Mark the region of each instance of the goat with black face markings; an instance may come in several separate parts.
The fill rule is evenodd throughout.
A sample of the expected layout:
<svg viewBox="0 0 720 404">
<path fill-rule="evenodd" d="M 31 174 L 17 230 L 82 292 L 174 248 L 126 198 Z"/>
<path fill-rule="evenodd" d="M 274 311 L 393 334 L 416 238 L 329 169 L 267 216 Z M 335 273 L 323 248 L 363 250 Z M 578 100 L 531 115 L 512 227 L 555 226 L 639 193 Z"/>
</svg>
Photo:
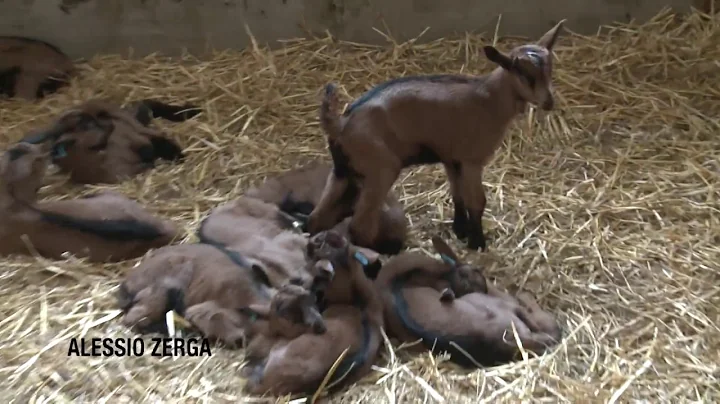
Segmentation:
<svg viewBox="0 0 720 404">
<path fill-rule="evenodd" d="M 183 158 L 182 148 L 158 130 L 148 126 L 152 118 L 156 116 L 177 122 L 188 119 L 198 114 L 200 110 L 192 106 L 175 106 L 151 100 L 137 101 L 125 110 L 105 100 L 95 99 L 66 110 L 50 127 L 35 131 L 21 140 L 28 143 L 42 143 L 51 150 L 52 161 L 64 172 L 69 173 L 73 182 L 86 184 L 109 183 L 117 183 L 137 175 L 153 167 L 156 160 L 179 161 Z"/>
<path fill-rule="evenodd" d="M 75 74 L 76 70 L 73 61 L 57 47 L 41 40 L 31 38 L 15 36 L 0 36 L 0 93 L 11 98 L 16 97 L 28 100 L 40 99 L 67 85 L 71 76 Z"/>
<path fill-rule="evenodd" d="M 277 335 L 260 334 L 249 343 L 246 353 L 249 362 L 244 373 L 249 379 L 245 389 L 252 394 L 267 394 L 280 395 L 304 393 L 311 394 L 318 388 L 327 373 L 344 350 L 348 348 L 348 353 L 331 377 L 329 391 L 358 380 L 369 372 L 381 344 L 381 329 L 383 325 L 382 305 L 372 283 L 365 275 L 363 265 L 367 258 L 363 256 L 362 250 L 352 245 L 339 233 L 332 230 L 320 233 L 310 239 L 308 254 L 316 260 L 314 264 L 334 270 L 332 277 L 315 284 L 314 293 L 335 288 L 335 282 L 342 282 L 340 289 L 346 289 L 349 285 L 349 292 L 344 295 L 326 294 L 327 306 L 322 312 L 326 330 L 323 334 L 304 334 L 293 338 Z M 271 308 L 266 311 L 270 317 L 279 315 Z"/>
<path fill-rule="evenodd" d="M 433 244 L 441 256 L 441 260 L 414 253 L 405 253 L 392 258 L 385 263 L 375 283 L 384 303 L 386 326 L 389 334 L 404 342 L 422 341 L 422 346 L 415 348 L 450 353 L 452 361 L 466 367 L 499 365 L 515 359 L 520 352 L 513 337 L 512 328 L 513 323 L 519 339 L 526 350 L 541 354 L 560 341 L 561 331 L 552 315 L 544 311 L 528 293 L 522 293 L 516 298 L 488 284 L 480 269 L 464 264 L 446 243 L 437 237 L 433 237 Z"/>
<path fill-rule="evenodd" d="M 268 284 L 264 267 L 251 259 L 239 254 L 230 255 L 215 246 L 204 244 L 186 244 L 165 247 L 151 253 L 141 264 L 130 271 L 120 287 L 118 295 L 118 304 L 125 313 L 123 324 L 144 333 L 155 332 L 166 333 L 165 313 L 172 310 L 183 316 L 206 337 L 219 340 L 232 347 L 240 346 L 245 339 L 245 330 L 252 324 L 241 315 L 242 310 L 255 310 L 268 304 L 277 291 Z M 301 301 L 302 314 L 296 325 L 308 332 L 325 332 L 322 318 L 315 305 L 314 297 Z M 302 280 L 290 279 L 287 283 L 298 284 Z"/>
<path fill-rule="evenodd" d="M 40 146 L 27 143 L 18 143 L 8 149 L 0 159 L 0 207 L 2 214 L 0 221 L 0 254 L 27 254 L 32 252 L 25 243 L 24 237 L 40 255 L 48 258 L 59 259 L 67 252 L 96 262 L 117 261 L 139 257 L 150 249 L 166 245 L 178 236 L 178 228 L 170 222 L 153 216 L 138 203 L 116 193 L 104 193 L 73 200 L 37 202 L 37 193 L 41 186 L 48 163 L 48 154 Z"/>
<path fill-rule="evenodd" d="M 410 166 L 441 163 L 446 169 L 455 210 L 453 230 L 460 239 L 467 238 L 468 248 L 487 248 L 481 221 L 486 201 L 482 180 L 484 168 L 500 145 L 513 118 L 523 111 L 528 102 L 549 111 L 555 107 L 552 86 L 552 50 L 563 24 L 562 20 L 536 43 L 516 47 L 506 55 L 492 46 L 483 47 L 486 57 L 499 66 L 489 74 L 478 77 L 451 75 L 407 77 L 386 82 L 377 86 L 353 102 L 341 116 L 335 85 L 329 84 L 320 109 L 320 123 L 328 138 L 328 147 L 334 163 L 333 173 L 329 178 L 321 199 L 309 217 L 308 230 L 312 234 L 333 226 L 331 213 L 347 188 L 358 182 L 362 184 L 350 226 L 354 243 L 365 246 L 376 237 L 379 231 L 379 207 L 403 169 Z"/>
</svg>

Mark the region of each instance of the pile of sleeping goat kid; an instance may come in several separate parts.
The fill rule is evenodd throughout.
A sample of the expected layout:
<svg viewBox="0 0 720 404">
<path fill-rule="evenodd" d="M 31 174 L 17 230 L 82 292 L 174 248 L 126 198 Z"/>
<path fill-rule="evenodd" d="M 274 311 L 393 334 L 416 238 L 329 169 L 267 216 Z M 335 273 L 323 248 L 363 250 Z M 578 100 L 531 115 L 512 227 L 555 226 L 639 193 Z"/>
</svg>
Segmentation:
<svg viewBox="0 0 720 404">
<path fill-rule="evenodd" d="M 487 248 L 480 220 L 486 205 L 482 182 L 483 168 L 501 142 L 512 119 L 530 103 L 548 111 L 553 109 L 552 76 L 552 49 L 563 25 L 561 21 L 537 42 L 516 47 L 507 54 L 487 45 L 483 53 L 498 66 L 486 76 L 473 77 L 452 75 L 407 77 L 380 84 L 356 100 L 340 115 L 335 87 L 328 84 L 320 110 L 321 126 L 327 135 L 332 164 L 317 161 L 265 180 L 236 199 L 212 210 L 199 225 L 197 243 L 171 244 L 179 232 L 169 221 L 153 217 L 135 202 L 116 194 L 101 194 L 80 199 L 40 203 L 36 196 L 48 163 L 53 162 L 76 183 L 116 183 L 151 168 L 157 158 L 179 162 L 183 155 L 180 146 L 149 126 L 152 116 L 181 121 L 201 113 L 197 108 L 143 100 L 123 109 L 101 100 L 91 100 L 60 115 L 52 125 L 30 134 L 3 154 L 1 169 L 4 204 L 2 254 L 36 252 L 45 257 L 60 258 L 66 252 L 100 262 L 123 260 L 147 254 L 119 286 L 118 301 L 124 313 L 122 323 L 142 333 L 168 333 L 164 315 L 174 310 L 196 331 L 231 348 L 244 347 L 247 361 L 243 371 L 246 392 L 255 395 L 314 394 L 320 387 L 331 391 L 367 376 L 382 346 L 381 328 L 400 342 L 423 342 L 410 349 L 450 354 L 450 360 L 464 367 L 492 366 L 515 360 L 523 350 L 540 354 L 560 342 L 562 331 L 554 318 L 527 293 L 506 294 L 488 282 L 481 269 L 465 263 L 439 236 L 431 239 L 439 258 L 404 250 L 409 226 L 401 204 L 391 189 L 401 170 L 413 165 L 442 163 L 447 171 L 455 210 L 453 230 L 472 249 Z"/>
</svg>

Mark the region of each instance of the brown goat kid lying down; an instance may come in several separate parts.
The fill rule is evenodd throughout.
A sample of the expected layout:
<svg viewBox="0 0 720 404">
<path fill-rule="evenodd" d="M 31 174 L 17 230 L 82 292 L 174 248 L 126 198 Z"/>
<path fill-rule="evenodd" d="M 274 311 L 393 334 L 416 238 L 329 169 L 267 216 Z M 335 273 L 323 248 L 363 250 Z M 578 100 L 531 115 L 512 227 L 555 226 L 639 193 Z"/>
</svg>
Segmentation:
<svg viewBox="0 0 720 404">
<path fill-rule="evenodd" d="M 464 265 L 450 248 L 437 236 L 432 241 L 442 258 L 441 262 L 409 252 L 392 258 L 384 266 L 375 282 L 384 302 L 386 326 L 390 334 L 405 342 L 412 342 L 420 339 L 425 347 L 437 353 L 450 352 L 452 361 L 466 367 L 499 365 L 514 360 L 520 352 L 514 337 L 511 323 L 515 326 L 519 339 L 526 350 L 539 354 L 558 343 L 561 337 L 561 331 L 554 318 L 542 309 L 529 294 L 524 293 L 515 298 L 487 284 L 479 269 Z"/>
<path fill-rule="evenodd" d="M 442 163 L 447 172 L 455 210 L 453 230 L 460 239 L 466 238 L 469 248 L 486 250 L 486 243 L 481 221 L 486 202 L 482 180 L 484 168 L 500 145 L 513 118 L 523 111 L 528 102 L 550 111 L 554 106 L 552 83 L 552 49 L 564 22 L 560 22 L 536 43 L 516 47 L 506 55 L 490 45 L 483 48 L 487 58 L 499 66 L 489 74 L 477 77 L 450 75 L 405 77 L 382 83 L 355 100 L 341 116 L 335 86 L 329 83 L 320 111 L 320 123 L 328 138 L 328 146 L 335 167 L 321 199 L 309 217 L 308 229 L 311 234 L 332 227 L 332 211 L 348 187 L 357 182 L 362 183 L 350 227 L 353 240 L 360 245 L 366 245 L 376 238 L 380 230 L 379 217 L 383 200 L 404 168 L 419 165 Z"/>
<path fill-rule="evenodd" d="M 0 36 L 0 93 L 11 98 L 16 97 L 28 100 L 40 99 L 47 95 L 55 92 L 60 88 L 67 85 L 70 78 L 76 71 L 73 61 L 58 48 L 44 41 L 25 37 L 11 36 Z"/>
<path fill-rule="evenodd" d="M 153 216 L 138 203 L 116 193 L 105 193 L 73 200 L 37 202 L 37 193 L 41 186 L 48 162 L 48 156 L 38 144 L 18 143 L 4 153 L 0 159 L 0 204 L 2 211 L 0 222 L 0 254 L 27 254 L 31 252 L 24 240 L 25 236 L 32 247 L 42 256 L 54 259 L 63 258 L 63 253 L 68 252 L 78 257 L 85 257 L 94 262 L 118 261 L 139 257 L 150 249 L 166 245 L 178 235 L 177 227 L 170 222 Z"/>
<path fill-rule="evenodd" d="M 329 390 L 357 381 L 369 372 L 381 344 L 381 328 L 383 324 L 382 304 L 371 281 L 365 275 L 363 267 L 354 255 L 359 251 L 338 232 L 329 231 L 318 234 L 309 241 L 315 257 L 331 257 L 318 260 L 316 264 L 334 269 L 334 275 L 325 286 L 333 289 L 333 283 L 339 280 L 350 279 L 352 288 L 351 294 L 345 297 L 346 303 L 331 302 L 322 314 L 326 329 L 324 334 L 305 334 L 288 338 L 282 332 L 268 333 L 257 332 L 247 347 L 246 356 L 249 362 L 243 374 L 249 378 L 245 388 L 248 393 L 256 395 L 269 394 L 275 395 L 300 394 L 311 394 L 315 392 L 330 369 L 346 348 L 347 353 L 333 374 L 328 385 Z M 272 303 L 267 312 L 270 318 L 282 316 L 282 309 Z"/>
<path fill-rule="evenodd" d="M 182 150 L 179 145 L 158 130 L 148 126 L 152 118 L 156 116 L 177 122 L 184 121 L 198 114 L 200 110 L 192 106 L 175 106 L 152 100 L 139 101 L 124 109 L 104 100 L 96 99 L 68 109 L 51 125 L 27 136 L 21 141 L 29 143 L 42 143 L 51 149 L 52 162 L 60 168 L 61 172 L 69 173 L 73 182 L 86 184 L 109 183 L 117 183 L 137 175 L 154 167 L 156 160 L 179 161 L 183 158 Z"/>
<path fill-rule="evenodd" d="M 300 222 L 303 231 L 307 230 L 307 218 L 320 200 L 328 178 L 332 170 L 332 165 L 324 162 L 314 162 L 267 179 L 258 186 L 250 189 L 244 193 L 245 196 L 252 197 L 274 204 Z M 382 254 L 397 254 L 403 247 L 407 237 L 408 223 L 401 204 L 393 193 L 389 192 L 385 199 L 380 216 L 380 230 L 375 238 L 371 243 L 361 246 L 373 249 Z M 339 202 L 328 215 L 333 216 L 332 223 L 335 225 L 353 213 L 353 206 L 357 197 L 358 189 L 354 186 L 349 186 L 341 197 Z"/>
<path fill-rule="evenodd" d="M 299 278 L 309 285 L 312 275 L 305 269 L 307 261 L 305 252 L 308 240 L 304 235 L 300 234 L 294 225 L 295 219 L 281 211 L 276 205 L 258 199 L 241 196 L 236 199 L 214 209 L 203 221 L 197 234 L 200 242 L 213 245 L 230 254 L 239 253 L 263 267 L 267 277 L 265 281 L 274 288 L 279 287 L 291 278 Z"/>
<path fill-rule="evenodd" d="M 153 252 L 138 266 L 132 269 L 120 287 L 118 295 L 118 304 L 125 313 L 123 324 L 145 333 L 155 332 L 166 333 L 165 313 L 172 310 L 183 316 L 206 337 L 219 340 L 232 347 L 240 346 L 245 337 L 245 331 L 250 325 L 240 313 L 244 310 L 255 307 L 265 307 L 276 292 L 263 281 L 266 276 L 260 266 L 240 255 L 228 255 L 222 250 L 208 244 L 184 244 L 164 247 Z M 324 332 L 323 321 L 311 297 L 303 301 L 301 317 L 297 325 L 305 332 Z"/>
</svg>

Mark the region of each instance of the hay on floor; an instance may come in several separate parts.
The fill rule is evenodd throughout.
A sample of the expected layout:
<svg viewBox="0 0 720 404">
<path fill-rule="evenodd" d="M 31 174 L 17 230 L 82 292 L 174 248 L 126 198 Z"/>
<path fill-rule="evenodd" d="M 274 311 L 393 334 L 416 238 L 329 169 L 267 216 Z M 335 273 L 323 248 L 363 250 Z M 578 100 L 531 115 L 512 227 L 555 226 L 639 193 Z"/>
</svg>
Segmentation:
<svg viewBox="0 0 720 404">
<path fill-rule="evenodd" d="M 696 13 L 683 18 L 663 12 L 648 24 L 616 26 L 592 38 L 566 34 L 558 41 L 555 74 L 558 108 L 555 113 L 519 119 L 485 176 L 489 203 L 485 222 L 492 240 L 490 254 L 469 253 L 451 236 L 451 211 L 444 174 L 438 166 L 406 171 L 397 186 L 412 222 L 412 247 L 430 251 L 429 236 L 440 232 L 472 261 L 484 264 L 487 272 L 500 286 L 514 285 L 537 294 L 542 305 L 557 314 L 567 336 L 562 345 L 544 357 L 486 370 L 465 373 L 428 355 L 414 356 L 386 347 L 375 371 L 361 383 L 332 398 L 331 402 L 453 403 L 498 402 L 720 402 L 720 314 L 720 192 L 720 121 L 720 21 Z M 165 166 L 124 184 L 107 187 L 73 187 L 60 177 L 49 178 L 42 196 L 54 198 L 73 196 L 99 188 L 112 188 L 137 198 L 158 213 L 185 225 L 189 242 L 200 218 L 211 208 L 236 196 L 252 182 L 315 158 L 328 159 L 316 117 L 321 87 L 329 81 L 338 82 L 347 101 L 384 79 L 403 75 L 446 72 L 483 73 L 490 69 L 480 48 L 492 40 L 471 35 L 424 44 L 405 43 L 384 47 L 364 46 L 325 39 L 287 41 L 285 48 L 221 52 L 205 62 L 189 57 L 173 61 L 156 56 L 130 61 L 111 56 L 93 58 L 70 88 L 35 105 L 3 100 L 0 115 L 3 147 L 69 105 L 92 96 L 107 96 L 122 103 L 148 97 L 199 103 L 206 111 L 195 120 L 179 124 L 156 121 L 187 148 L 188 160 L 181 166 Z M 123 273 L 138 261 L 102 266 L 71 260 L 56 262 L 31 258 L 3 259 L 0 274 L 0 389 L 19 402 L 86 400 L 251 402 L 240 394 L 242 352 L 214 349 L 211 358 L 67 358 L 69 337 L 135 336 L 118 324 L 112 295 Z M 517 40 L 498 42 L 506 50 Z"/>
</svg>

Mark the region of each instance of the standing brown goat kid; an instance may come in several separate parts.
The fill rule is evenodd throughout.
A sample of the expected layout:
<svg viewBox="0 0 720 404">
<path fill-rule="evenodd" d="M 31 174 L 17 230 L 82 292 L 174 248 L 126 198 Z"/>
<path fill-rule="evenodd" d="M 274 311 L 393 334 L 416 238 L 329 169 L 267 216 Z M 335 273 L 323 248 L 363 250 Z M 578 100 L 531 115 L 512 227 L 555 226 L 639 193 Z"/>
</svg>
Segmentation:
<svg viewBox="0 0 720 404">
<path fill-rule="evenodd" d="M 42 143 L 50 149 L 53 163 L 57 165 L 62 172 L 69 173 L 71 181 L 84 184 L 117 183 L 126 180 L 154 167 L 156 160 L 179 161 L 184 157 L 179 145 L 158 130 L 148 126 L 152 118 L 156 116 L 177 122 L 184 121 L 198 114 L 200 110 L 192 106 L 175 106 L 152 100 L 145 100 L 134 103 L 125 110 L 105 100 L 93 99 L 67 110 L 49 127 L 35 131 L 21 141 L 28 143 Z"/>
<path fill-rule="evenodd" d="M 18 143 L 4 153 L 0 160 L 0 255 L 31 253 L 26 241 L 41 255 L 48 258 L 59 259 L 67 252 L 79 257 L 86 257 L 93 262 L 119 261 L 139 257 L 150 249 L 166 245 L 179 235 L 177 227 L 169 221 L 158 218 L 148 212 L 139 204 L 119 194 L 105 193 L 73 200 L 37 202 L 37 193 L 41 186 L 48 163 L 48 155 L 40 146 L 27 143 Z"/>
<path fill-rule="evenodd" d="M 261 184 L 246 191 L 244 195 L 275 204 L 300 222 L 302 230 L 307 230 L 307 218 L 320 200 L 328 178 L 331 174 L 332 165 L 324 162 L 314 162 L 267 179 Z M 397 198 L 393 193 L 389 192 L 384 201 L 380 215 L 380 230 L 371 243 L 361 246 L 373 249 L 381 254 L 397 254 L 403 247 L 407 238 L 408 224 L 402 206 Z M 341 197 L 338 205 L 334 206 L 332 211 L 326 213 L 332 218 L 331 223 L 336 224 L 353 213 L 353 208 L 357 198 L 358 190 L 356 186 L 349 186 Z M 347 231 L 347 224 L 343 223 L 335 230 Z"/>
<path fill-rule="evenodd" d="M 331 378 L 329 390 L 358 380 L 369 372 L 381 344 L 381 328 L 383 324 L 382 304 L 372 283 L 366 276 L 361 261 L 354 257 L 359 250 L 354 247 L 340 233 L 328 231 L 319 233 L 309 241 L 315 257 L 325 256 L 331 258 L 321 258 L 316 264 L 334 269 L 335 274 L 326 286 L 332 289 L 334 281 L 349 278 L 352 282 L 351 296 L 346 296 L 347 302 L 339 303 L 331 302 L 323 312 L 326 332 L 322 334 L 304 334 L 294 338 L 287 338 L 282 336 L 260 335 L 251 341 L 246 352 L 249 359 L 248 369 L 244 372 L 249 379 L 245 389 L 251 394 L 260 395 L 265 394 L 282 395 L 303 393 L 313 394 L 344 349 L 348 349 L 348 354 L 342 361 Z M 279 316 L 278 311 L 272 308 L 268 311 L 270 316 Z"/>
<path fill-rule="evenodd" d="M 328 147 L 334 163 L 333 173 L 329 178 L 321 200 L 310 215 L 308 227 L 311 234 L 332 227 L 334 223 L 330 214 L 348 187 L 362 183 L 350 227 L 353 240 L 360 245 L 366 245 L 376 238 L 380 228 L 379 219 L 382 202 L 404 168 L 418 165 L 442 163 L 447 171 L 455 211 L 453 229 L 459 239 L 467 238 L 469 249 L 487 248 L 481 220 L 486 202 L 482 180 L 484 168 L 500 145 L 511 122 L 530 103 L 551 111 L 555 105 L 552 88 L 552 49 L 563 25 L 561 21 L 536 43 L 516 47 L 506 55 L 492 46 L 484 46 L 484 52 L 488 59 L 499 66 L 489 74 L 478 77 L 451 75 L 406 77 L 389 81 L 377 86 L 353 102 L 341 117 L 335 85 L 329 84 L 320 109 L 320 123 L 328 138 Z"/>
<path fill-rule="evenodd" d="M 267 305 L 276 291 L 265 283 L 263 269 L 241 255 L 229 255 L 220 249 L 206 244 L 187 244 L 165 247 L 154 252 L 138 266 L 132 269 L 119 288 L 118 304 L 125 313 L 123 323 L 142 332 L 166 332 L 165 313 L 172 310 L 185 317 L 206 337 L 219 340 L 230 346 L 239 346 L 245 336 L 245 329 L 250 325 L 240 313 L 250 308 Z M 313 300 L 305 302 L 299 323 L 308 331 L 324 332 L 324 324 Z"/>
<path fill-rule="evenodd" d="M 73 61 L 57 47 L 41 40 L 16 36 L 0 36 L 0 93 L 11 98 L 16 97 L 28 100 L 40 99 L 47 95 L 55 92 L 68 84 L 70 78 L 76 71 Z"/>
<path fill-rule="evenodd" d="M 529 351 L 541 354 L 560 340 L 561 331 L 552 315 L 544 311 L 529 294 L 524 293 L 515 298 L 488 284 L 480 270 L 463 264 L 454 252 L 440 238 L 433 238 L 433 244 L 442 257 L 442 262 L 410 253 L 392 257 L 384 266 L 375 282 L 384 302 L 386 326 L 390 334 L 405 342 L 411 342 L 421 339 L 425 347 L 435 352 L 449 352 L 452 361 L 466 367 L 499 365 L 515 359 L 519 353 L 512 331 L 512 323 L 524 348 Z"/>
</svg>

